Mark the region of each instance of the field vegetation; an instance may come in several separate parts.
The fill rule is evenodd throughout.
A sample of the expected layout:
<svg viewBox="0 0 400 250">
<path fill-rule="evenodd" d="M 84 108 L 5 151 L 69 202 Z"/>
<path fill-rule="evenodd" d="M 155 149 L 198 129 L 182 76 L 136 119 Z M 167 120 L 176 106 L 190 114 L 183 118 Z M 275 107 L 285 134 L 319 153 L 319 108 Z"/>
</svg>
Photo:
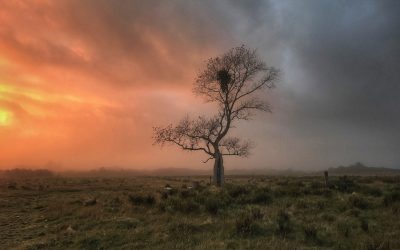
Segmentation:
<svg viewBox="0 0 400 250">
<path fill-rule="evenodd" d="M 63 178 L 59 177 L 32 179 L 0 179 L 0 249 L 400 249 L 400 177 L 332 177 L 327 188 L 322 177 L 268 177 L 228 176 L 224 187 L 217 188 L 209 184 L 209 177 L 149 177 L 125 178 Z"/>
</svg>

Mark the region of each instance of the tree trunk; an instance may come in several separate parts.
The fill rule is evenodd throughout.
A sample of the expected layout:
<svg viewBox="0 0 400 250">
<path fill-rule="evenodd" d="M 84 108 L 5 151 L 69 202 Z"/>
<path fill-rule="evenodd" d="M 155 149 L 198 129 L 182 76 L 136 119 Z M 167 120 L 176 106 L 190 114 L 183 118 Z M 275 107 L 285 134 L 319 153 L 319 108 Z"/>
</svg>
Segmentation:
<svg viewBox="0 0 400 250">
<path fill-rule="evenodd" d="M 217 186 L 222 186 L 224 183 L 224 173 L 223 158 L 222 154 L 218 153 L 216 153 L 215 156 L 214 171 L 213 180 L 213 184 Z"/>
</svg>

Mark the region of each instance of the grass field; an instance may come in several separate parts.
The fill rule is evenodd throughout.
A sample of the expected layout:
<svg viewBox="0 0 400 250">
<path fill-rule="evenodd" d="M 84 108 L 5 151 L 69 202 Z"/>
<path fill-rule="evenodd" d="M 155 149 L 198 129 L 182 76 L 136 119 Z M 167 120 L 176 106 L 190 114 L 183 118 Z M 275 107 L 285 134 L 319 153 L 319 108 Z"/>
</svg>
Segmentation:
<svg viewBox="0 0 400 250">
<path fill-rule="evenodd" d="M 5 179 L 0 179 L 0 249 L 400 249 L 400 177 L 331 177 L 329 188 L 325 187 L 322 177 L 263 177 L 228 177 L 226 186 L 220 189 L 208 185 L 209 177 L 175 178 L 170 177 L 104 178 L 54 178 L 31 180 L 17 180 L 13 183 Z M 195 180 L 199 183 L 198 187 L 192 185 Z"/>
</svg>

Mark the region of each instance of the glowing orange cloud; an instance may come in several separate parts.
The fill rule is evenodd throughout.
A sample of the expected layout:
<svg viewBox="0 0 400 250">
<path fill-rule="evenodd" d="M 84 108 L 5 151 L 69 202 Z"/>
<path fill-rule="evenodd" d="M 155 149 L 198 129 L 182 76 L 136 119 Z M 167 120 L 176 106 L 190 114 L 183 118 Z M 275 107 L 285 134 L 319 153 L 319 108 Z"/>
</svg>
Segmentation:
<svg viewBox="0 0 400 250">
<path fill-rule="evenodd" d="M 59 163 L 60 168 L 90 168 L 102 166 L 141 167 L 164 167 L 166 163 L 159 158 L 169 159 L 169 166 L 181 166 L 186 156 L 171 149 L 161 151 L 152 146 L 152 127 L 159 123 L 172 122 L 185 112 L 196 109 L 190 89 L 196 70 L 206 55 L 214 50 L 199 42 L 195 43 L 174 28 L 183 21 L 178 18 L 170 20 L 170 24 L 145 22 L 146 18 L 134 5 L 129 7 L 133 13 L 122 13 L 118 6 L 104 2 L 58 1 L 2 1 L 0 5 L 0 135 L 0 169 L 21 165 L 28 166 L 42 166 L 51 161 Z M 148 157 L 155 152 L 161 156 L 157 159 Z"/>
</svg>

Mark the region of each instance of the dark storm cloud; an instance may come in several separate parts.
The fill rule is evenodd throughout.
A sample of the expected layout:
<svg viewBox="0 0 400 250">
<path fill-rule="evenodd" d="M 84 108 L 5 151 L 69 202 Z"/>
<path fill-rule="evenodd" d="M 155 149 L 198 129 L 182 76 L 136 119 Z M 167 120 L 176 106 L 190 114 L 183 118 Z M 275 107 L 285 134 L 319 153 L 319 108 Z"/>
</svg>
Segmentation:
<svg viewBox="0 0 400 250">
<path fill-rule="evenodd" d="M 313 138 L 322 143 L 306 146 L 318 152 L 323 148 L 327 159 L 335 157 L 335 162 L 357 160 L 357 157 L 373 164 L 385 164 L 399 168 L 400 157 L 397 153 L 400 143 L 400 85 L 400 9 L 400 1 L 275 1 L 276 12 L 273 20 L 276 25 L 266 24 L 273 27 L 279 46 L 264 46 L 266 51 L 277 49 L 281 54 L 288 53 L 290 58 L 281 65 L 285 75 L 280 98 L 290 98 L 285 101 L 285 110 L 290 113 L 289 126 L 296 136 L 309 139 Z M 352 148 L 344 153 L 342 149 L 347 147 Z M 307 154 L 313 154 L 311 149 Z"/>
<path fill-rule="evenodd" d="M 305 32 L 291 41 L 290 45 L 296 56 L 309 81 L 311 91 L 310 95 L 318 95 L 323 97 L 321 101 L 323 105 L 317 105 L 308 107 L 316 112 L 318 117 L 326 119 L 341 119 L 373 126 L 378 125 L 399 125 L 400 114 L 396 104 L 400 104 L 398 96 L 400 92 L 399 84 L 400 28 L 400 16 L 393 14 L 400 11 L 400 5 L 394 1 L 392 5 L 364 1 L 347 3 L 339 2 L 330 2 L 330 4 L 308 5 L 304 11 L 311 16 L 306 25 L 302 28 Z"/>
</svg>

